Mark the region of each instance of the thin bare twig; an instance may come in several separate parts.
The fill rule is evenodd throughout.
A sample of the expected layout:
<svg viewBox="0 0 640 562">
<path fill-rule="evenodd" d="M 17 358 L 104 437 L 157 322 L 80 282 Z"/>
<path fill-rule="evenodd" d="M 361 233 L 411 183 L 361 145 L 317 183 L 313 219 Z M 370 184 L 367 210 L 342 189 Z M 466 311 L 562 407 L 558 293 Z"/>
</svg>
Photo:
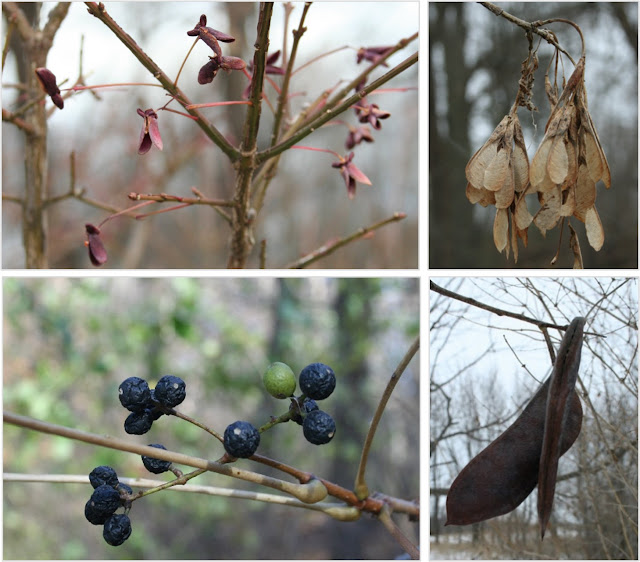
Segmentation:
<svg viewBox="0 0 640 562">
<path fill-rule="evenodd" d="M 370 425 L 361 453 L 361 457 L 355 481 L 354 490 L 358 498 L 363 499 L 369 496 L 369 490 L 365 480 L 365 473 L 368 455 L 379 422 L 384 412 L 387 403 L 397 383 L 419 348 L 420 340 L 419 335 L 412 344 L 398 365 L 391 377 L 379 402 Z"/>
<path fill-rule="evenodd" d="M 234 207 L 235 205 L 234 201 L 218 199 L 210 199 L 202 197 L 191 198 L 163 193 L 157 194 L 142 194 L 135 192 L 130 192 L 128 196 L 130 200 L 138 201 L 142 200 L 160 202 L 169 202 L 169 201 L 186 203 L 192 205 L 202 205 L 224 207 Z"/>
<path fill-rule="evenodd" d="M 571 21 L 558 19 L 542 21 L 530 22 L 523 20 L 505 11 L 497 5 L 489 2 L 481 2 L 479 3 L 497 16 L 502 17 L 529 32 L 537 34 L 557 49 L 568 57 L 575 66 L 575 61 L 568 52 L 563 49 L 557 42 L 554 34 L 546 29 L 542 29 L 541 26 L 556 21 L 561 21 L 564 23 L 570 23 L 575 26 Z M 583 41 L 583 53 L 584 51 L 584 39 Z M 580 32 L 581 38 L 582 33 Z"/>
<path fill-rule="evenodd" d="M 44 433 L 56 435 L 100 446 L 177 463 L 218 473 L 270 487 L 292 495 L 307 503 L 314 503 L 323 499 L 327 494 L 327 490 L 317 478 L 304 484 L 299 484 L 288 482 L 229 465 L 166 450 L 124 441 L 113 437 L 98 435 L 42 421 L 4 411 L 3 416 L 4 422 Z"/>
<path fill-rule="evenodd" d="M 285 266 L 288 269 L 301 269 L 326 256 L 354 241 L 363 238 L 368 234 L 388 224 L 402 220 L 407 217 L 405 213 L 397 212 L 390 217 L 367 227 L 362 227 L 352 234 L 340 239 L 329 242 L 312 252 Z"/>
<path fill-rule="evenodd" d="M 163 488 L 178 492 L 204 494 L 214 496 L 257 501 L 273 504 L 306 509 L 322 512 L 336 519 L 344 521 L 357 519 L 361 513 L 357 508 L 339 503 L 320 502 L 313 504 L 307 504 L 290 497 L 260 492 L 191 484 L 181 484 Z M 79 484 L 89 484 L 88 475 L 66 475 L 3 473 L 4 482 L 25 482 Z M 119 476 L 119 481 L 132 487 L 143 488 L 159 488 L 168 484 L 173 484 L 177 481 L 165 482 L 151 479 L 122 477 Z"/>
<path fill-rule="evenodd" d="M 19 128 L 32 135 L 36 135 L 37 133 L 34 127 L 30 124 L 13 113 L 3 108 L 2 111 L 2 120 L 7 122 L 11 122 Z"/>
<path fill-rule="evenodd" d="M 379 514 L 378 518 L 393 537 L 411 557 L 413 560 L 420 560 L 420 554 L 419 550 L 402 532 L 396 525 L 391 516 L 391 510 L 389 506 L 385 505 Z"/>
<path fill-rule="evenodd" d="M 539 329 L 548 328 L 555 328 L 564 332 L 568 327 L 568 325 L 560 325 L 544 321 L 529 317 L 523 314 L 516 313 L 501 309 L 488 305 L 470 297 L 466 297 L 437 285 L 432 281 L 430 281 L 430 289 L 444 296 L 455 299 L 470 305 L 483 309 L 499 316 L 504 316 L 512 318 L 536 325 Z"/>
</svg>

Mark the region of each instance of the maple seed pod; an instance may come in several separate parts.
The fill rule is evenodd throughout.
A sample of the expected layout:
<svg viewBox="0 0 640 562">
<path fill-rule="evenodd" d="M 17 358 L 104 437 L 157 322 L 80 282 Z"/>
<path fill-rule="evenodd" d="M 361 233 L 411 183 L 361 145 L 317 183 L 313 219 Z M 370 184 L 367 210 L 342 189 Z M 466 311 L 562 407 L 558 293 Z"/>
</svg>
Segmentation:
<svg viewBox="0 0 640 562">
<path fill-rule="evenodd" d="M 596 251 L 600 250 L 604 242 L 604 231 L 597 211 L 594 205 L 587 210 L 585 214 L 585 225 L 587 237 L 590 244 Z"/>
<path fill-rule="evenodd" d="M 574 443 L 580 432 L 583 414 L 579 398 L 571 384 L 575 379 L 579 365 L 584 319 L 576 318 L 568 329 L 559 350 L 553 373 L 542 385 L 514 423 L 494 441 L 469 462 L 453 482 L 447 496 L 447 525 L 468 525 L 508 513 L 522 503 L 539 483 L 539 474 L 545 470 L 545 482 L 550 482 L 547 456 L 543 462 L 543 442 L 553 443 L 552 454 L 562 456 Z M 556 405 L 564 410 L 559 419 L 555 415 L 549 425 L 547 414 L 549 397 L 552 410 L 557 414 Z M 563 395 L 562 404 L 556 401 L 550 390 Z M 558 419 L 563 420 L 560 426 L 555 423 Z M 545 491 L 547 484 L 542 483 Z"/>
<path fill-rule="evenodd" d="M 508 213 L 507 209 L 501 209 L 497 209 L 494 221 L 493 231 L 494 243 L 499 252 L 502 252 L 507 247 L 508 233 Z"/>
</svg>

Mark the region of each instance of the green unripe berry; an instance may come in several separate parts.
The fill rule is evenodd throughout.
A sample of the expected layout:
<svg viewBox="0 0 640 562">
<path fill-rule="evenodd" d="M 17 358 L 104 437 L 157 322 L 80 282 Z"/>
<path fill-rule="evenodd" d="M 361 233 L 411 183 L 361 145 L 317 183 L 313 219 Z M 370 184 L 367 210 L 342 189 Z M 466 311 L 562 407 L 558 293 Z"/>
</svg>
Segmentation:
<svg viewBox="0 0 640 562">
<path fill-rule="evenodd" d="M 263 383 L 267 391 L 274 397 L 280 399 L 284 399 L 292 396 L 296 388 L 296 378 L 294 373 L 288 365 L 280 362 L 273 362 L 267 369 L 263 376 Z"/>
</svg>

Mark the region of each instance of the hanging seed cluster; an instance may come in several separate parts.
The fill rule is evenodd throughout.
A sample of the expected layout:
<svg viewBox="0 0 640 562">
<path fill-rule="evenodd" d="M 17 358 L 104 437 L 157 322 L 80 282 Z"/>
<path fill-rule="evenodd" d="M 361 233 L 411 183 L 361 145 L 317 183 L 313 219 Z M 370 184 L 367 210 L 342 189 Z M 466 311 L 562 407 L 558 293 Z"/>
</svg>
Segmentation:
<svg viewBox="0 0 640 562">
<path fill-rule="evenodd" d="M 585 56 L 581 57 L 559 98 L 546 73 L 545 86 L 552 108 L 543 139 L 530 164 L 517 112 L 518 105 L 526 105 L 525 100 L 530 99 L 531 76 L 537 65 L 530 64 L 531 56 L 523 65 L 523 76 L 527 73 L 527 80 L 520 79 L 520 88 L 511 112 L 504 117 L 486 142 L 471 158 L 465 169 L 467 183 L 466 194 L 469 201 L 483 206 L 494 205 L 496 210 L 493 228 L 494 243 L 499 252 L 506 250 L 507 259 L 512 249 L 516 263 L 518 255 L 518 237 L 527 246 L 529 226 L 533 223 L 544 235 L 564 218 L 573 216 L 585 224 L 587 239 L 596 252 L 603 246 L 604 232 L 595 206 L 597 182 L 601 180 L 608 189 L 611 184 L 610 170 L 587 106 L 587 98 L 584 83 Z M 541 207 L 533 217 L 528 209 L 525 196 L 536 193 Z M 578 241 L 573 239 L 570 244 L 576 258 L 575 263 L 581 263 Z"/>
<path fill-rule="evenodd" d="M 588 242 L 598 252 L 604 243 L 604 232 L 595 206 L 596 194 L 596 183 L 601 180 L 608 189 L 611 183 L 609 166 L 587 107 L 584 79 L 585 58 L 581 57 L 561 96 L 551 113 L 542 142 L 532 161 L 530 173 L 531 191 L 537 193 L 542 207 L 532 220 L 543 234 L 555 226 L 562 217 L 574 216 L 585 224 Z"/>
<path fill-rule="evenodd" d="M 524 195 L 529 184 L 529 163 L 521 126 L 516 113 L 516 105 L 510 114 L 504 117 L 486 142 L 471 159 L 467 165 L 465 171 L 468 182 L 466 194 L 471 203 L 479 203 L 483 206 L 495 205 L 496 211 L 493 230 L 495 247 L 501 252 L 506 248 L 507 258 L 511 247 L 517 262 L 517 237 L 522 238 L 526 247 L 527 242 L 527 229 L 531 220 L 524 201 Z M 511 239 L 507 236 L 511 225 Z M 526 218 L 515 219 L 520 215 Z"/>
</svg>

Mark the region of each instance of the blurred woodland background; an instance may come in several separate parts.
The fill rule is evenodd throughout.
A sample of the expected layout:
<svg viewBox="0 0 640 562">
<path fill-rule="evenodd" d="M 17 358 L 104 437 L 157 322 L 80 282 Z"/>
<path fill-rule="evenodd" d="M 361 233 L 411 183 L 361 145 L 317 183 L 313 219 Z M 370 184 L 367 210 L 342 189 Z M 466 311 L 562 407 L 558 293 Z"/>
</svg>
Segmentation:
<svg viewBox="0 0 640 562">
<path fill-rule="evenodd" d="M 429 63 L 430 229 L 429 262 L 431 268 L 546 268 L 557 251 L 559 228 L 548 232 L 545 240 L 536 227 L 529 228 L 529 247 L 521 248 L 517 265 L 495 249 L 492 234 L 495 208 L 471 204 L 465 196 L 465 166 L 477 149 L 481 147 L 515 100 L 522 63 L 528 56 L 528 42 L 523 30 L 476 3 L 430 3 Z M 586 42 L 586 84 L 590 111 L 611 169 L 612 185 L 608 191 L 600 182 L 596 203 L 605 233 L 604 247 L 597 253 L 587 243 L 583 224 L 572 218 L 572 223 L 578 232 L 585 268 L 637 268 L 638 229 L 637 158 L 638 151 L 637 74 L 637 3 L 582 2 L 538 3 L 498 2 L 499 7 L 519 18 L 534 21 L 555 17 L 569 19 L 581 26 Z M 524 133 L 530 162 L 542 139 L 549 112 L 549 104 L 544 91 L 544 75 L 554 49 L 543 40 L 538 52 L 539 67 L 535 77 L 533 102 L 539 110 L 533 114 L 521 107 L 518 113 Z M 578 33 L 569 25 L 557 23 L 546 27 L 556 33 L 560 44 L 577 60 L 581 53 Z M 557 267 L 572 268 L 573 258 L 568 246 L 569 236 L 566 226 Z M 535 197 L 527 196 L 531 213 L 538 209 Z M 571 74 L 574 66 L 565 58 L 565 78 Z"/>
<path fill-rule="evenodd" d="M 208 434 L 177 418 L 163 417 L 143 436 L 127 435 L 122 427 L 127 413 L 118 402 L 118 384 L 128 376 L 141 376 L 153 386 L 162 375 L 174 374 L 186 380 L 187 398 L 178 409 L 220 431 L 239 418 L 259 425 L 284 412 L 289 405 L 270 396 L 262 387 L 262 373 L 276 359 L 290 365 L 296 374 L 310 362 L 322 361 L 334 367 L 338 381 L 336 391 L 322 405 L 337 421 L 337 434 L 330 444 L 320 447 L 308 443 L 295 423 L 280 424 L 262 435 L 260 452 L 352 489 L 361 449 L 374 410 L 393 371 L 419 332 L 419 296 L 417 279 L 162 279 L 4 279 L 4 409 L 88 432 L 110 435 L 142 444 L 162 442 L 168 449 L 216 460 L 223 452 L 222 446 Z M 101 528 L 88 524 L 82 511 L 91 491 L 90 485 L 4 482 L 4 559 L 389 559 L 404 552 L 377 520 L 364 516 L 357 522 L 341 523 L 321 513 L 243 500 L 166 491 L 135 502 L 131 511 L 133 536 L 117 549 L 104 543 Z M 408 500 L 419 499 L 419 357 L 410 363 L 391 397 L 374 440 L 367 471 L 369 488 Z M 121 476 L 150 478 L 138 456 L 4 425 L 4 472 L 86 475 L 96 466 L 107 463 Z M 192 483 L 269 492 L 273 490 L 208 472 Z M 395 516 L 402 530 L 417 544 L 420 524 Z M 276 475 L 269 469 L 242 459 L 237 465 Z"/>
<path fill-rule="evenodd" d="M 537 514 L 537 488 L 521 505 L 508 514 L 468 526 L 446 526 L 446 497 L 451 483 L 468 462 L 511 425 L 552 370 L 550 356 L 540 330 L 535 325 L 496 314 L 430 291 L 430 459 L 431 559 L 637 559 L 638 417 L 638 287 L 636 278 L 434 279 L 435 284 L 499 309 L 558 324 L 567 324 L 576 316 L 587 317 L 577 389 L 584 412 L 581 432 L 576 442 L 561 459 L 550 527 L 541 543 Z M 549 329 L 556 351 L 564 332 Z"/>
<path fill-rule="evenodd" d="M 255 225 L 256 245 L 248 267 L 258 267 L 259 240 L 267 240 L 267 267 L 282 267 L 328 242 L 392 216 L 396 212 L 407 212 L 407 219 L 386 226 L 367 239 L 355 242 L 318 263 L 317 268 L 416 268 L 418 260 L 418 72 L 416 64 L 384 87 L 406 89 L 370 95 L 369 102 L 392 114 L 373 135 L 375 142 L 356 145 L 354 163 L 370 178 L 372 186 L 359 185 L 355 199 L 349 201 L 341 172 L 330 165 L 338 159 L 330 154 L 300 150 L 285 152 Z M 193 198 L 192 185 L 210 198 L 232 199 L 235 173 L 226 156 L 188 119 L 169 112 L 160 112 L 158 121 L 165 149 L 138 156 L 137 151 L 142 121 L 135 108 L 161 107 L 168 99 L 160 88 L 125 86 L 78 93 L 66 100 L 64 111 L 55 110 L 48 121 L 48 194 L 53 197 L 70 191 L 70 152 L 75 151 L 75 184 L 89 198 L 119 209 L 132 206 L 128 193 L 163 193 Z M 340 87 L 363 71 L 355 56 L 360 47 L 394 45 L 418 31 L 418 2 L 382 3 L 318 3 L 311 6 L 297 54 L 297 67 L 319 58 L 293 76 L 291 86 L 291 119 L 326 90 Z M 104 226 L 103 237 L 109 256 L 106 268 L 225 268 L 230 231 L 225 220 L 209 207 L 195 206 L 137 221 L 123 216 Z M 186 34 L 205 12 L 210 26 L 236 37 L 235 43 L 224 44 L 224 53 L 252 61 L 256 33 L 258 2 L 105 3 L 108 11 L 170 77 L 175 78 L 194 39 Z M 155 81 L 106 27 L 78 3 L 72 5 L 55 38 L 46 64 L 68 88 L 77 78 L 81 41 L 83 37 L 83 72 L 87 84 Z M 111 213 L 72 199 L 47 206 L 49 268 L 91 268 L 84 243 L 86 222 L 98 224 Z M 248 81 L 242 72 L 220 73 L 210 85 L 200 85 L 195 78 L 212 51 L 199 41 L 182 71 L 179 84 L 194 103 L 241 100 Z M 3 162 L 13 164 L 2 169 L 3 194 L 19 198 L 24 190 L 24 135 L 6 121 L 3 125 Z M 20 206 L 7 200 L 3 206 L 3 267 L 24 268 Z M 345 146 L 349 125 L 360 126 L 353 111 L 349 110 L 298 144 L 349 154 Z M 231 143 L 239 144 L 247 106 L 235 105 L 201 110 Z M 23 80 L 12 49 L 3 72 L 3 107 L 14 110 L 21 105 L 18 89 L 9 86 Z M 276 4 L 272 21 L 269 54 L 284 48 L 285 4 Z M 264 103 L 257 148 L 267 148 L 273 123 L 273 111 Z M 418 49 L 417 40 L 391 57 L 388 68 L 380 67 L 371 77 L 379 77 Z M 298 27 L 303 3 L 294 3 L 286 36 L 287 49 L 292 47 L 292 31 Z M 269 83 L 265 89 L 273 106 L 278 95 Z M 140 213 L 160 209 L 160 204 L 143 208 Z M 277 84 L 283 77 L 268 75 Z"/>
</svg>

